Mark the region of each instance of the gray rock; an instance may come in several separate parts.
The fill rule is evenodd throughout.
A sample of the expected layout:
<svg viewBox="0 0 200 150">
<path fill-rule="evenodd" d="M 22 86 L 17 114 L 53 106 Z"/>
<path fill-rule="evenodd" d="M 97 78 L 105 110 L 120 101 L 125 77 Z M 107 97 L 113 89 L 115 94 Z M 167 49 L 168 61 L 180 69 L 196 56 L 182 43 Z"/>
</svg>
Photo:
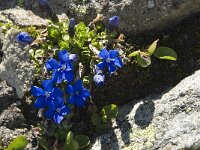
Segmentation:
<svg viewBox="0 0 200 150">
<path fill-rule="evenodd" d="M 16 25 L 24 27 L 29 26 L 35 26 L 37 27 L 46 26 L 48 25 L 48 21 L 36 15 L 31 11 L 29 10 L 25 10 L 21 8 L 11 8 L 13 9 L 9 9 L 1 11 L 0 12 L 0 21 L 7 22 L 11 21 L 12 22 Z"/>
<path fill-rule="evenodd" d="M 19 135 L 23 135 L 26 136 L 26 137 L 29 142 L 26 148 L 28 150 L 33 150 L 33 145 L 35 144 L 32 144 L 36 141 L 34 141 L 34 137 L 31 131 L 26 128 L 18 128 L 14 130 L 9 129 L 3 126 L 0 126 L 0 137 L 2 140 L 4 148 L 6 148 L 12 140 L 19 136 Z"/>
<path fill-rule="evenodd" d="M 13 130 L 14 129 L 22 127 L 25 125 L 25 119 L 21 111 L 17 106 L 16 108 L 16 103 L 13 104 L 2 112 L 0 116 L 0 126 L 4 126 L 8 128 Z"/>
<path fill-rule="evenodd" d="M 106 17 L 104 22 L 108 22 L 109 17 L 116 15 L 120 17 L 120 23 L 119 28 L 122 32 L 130 35 L 140 33 L 145 30 L 160 29 L 169 24 L 175 24 L 176 22 L 192 13 L 199 12 L 200 10 L 200 0 L 190 0 L 192 1 L 184 0 L 109 0 L 111 1 L 105 0 L 79 1 L 75 0 L 59 0 L 61 1 L 54 0 L 50 0 L 53 8 L 58 14 L 63 13 L 69 14 L 70 17 L 74 17 L 78 20 L 89 22 L 94 18 L 95 18 L 97 13 L 101 13 Z"/>
<path fill-rule="evenodd" d="M 185 149 L 200 149 L 200 115 L 199 111 L 200 103 L 200 70 L 188 77 L 183 80 L 176 86 L 168 91 L 164 92 L 163 95 L 159 95 L 151 96 L 141 100 L 135 104 L 134 101 L 121 107 L 119 110 L 119 114 L 117 120 L 113 121 L 113 125 L 114 129 L 106 134 L 102 135 L 96 139 L 96 141 L 93 146 L 92 150 L 104 149 L 105 150 L 111 149 L 115 150 L 119 149 L 130 150 L 156 149 L 163 150 L 175 150 L 184 148 Z"/>
<path fill-rule="evenodd" d="M 13 103 L 15 101 L 16 97 L 15 92 L 13 88 L 8 86 L 5 81 L 0 81 L 0 113 L 7 107 Z"/>
<path fill-rule="evenodd" d="M 35 67 L 30 59 L 29 50 L 28 52 L 28 47 L 25 47 L 25 45 L 21 44 L 16 41 L 16 35 L 20 32 L 16 29 L 12 29 L 8 31 L 4 41 L 3 44 L 2 50 L 3 54 L 2 62 L 0 64 L 0 79 L 5 80 L 6 80 L 9 85 L 16 89 L 16 92 L 19 98 L 22 98 L 26 92 L 30 90 L 30 87 L 34 78 L 35 71 Z"/>
</svg>

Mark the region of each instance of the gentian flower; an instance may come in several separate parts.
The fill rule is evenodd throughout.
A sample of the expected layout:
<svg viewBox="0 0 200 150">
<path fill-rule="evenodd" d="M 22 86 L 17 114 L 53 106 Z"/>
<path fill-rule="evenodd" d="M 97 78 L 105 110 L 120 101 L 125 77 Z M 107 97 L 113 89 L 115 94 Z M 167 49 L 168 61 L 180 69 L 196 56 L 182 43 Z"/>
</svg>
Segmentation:
<svg viewBox="0 0 200 150">
<path fill-rule="evenodd" d="M 111 74 L 115 72 L 118 66 L 120 69 L 123 65 L 122 61 L 120 57 L 118 57 L 119 55 L 119 51 L 117 50 L 109 50 L 109 52 L 104 48 L 102 49 L 101 50 L 98 56 L 103 60 L 98 64 L 97 65 L 100 70 L 104 70 L 107 66 L 110 74 Z"/>
<path fill-rule="evenodd" d="M 98 85 L 102 86 L 104 83 L 105 79 L 105 75 L 103 74 L 96 74 L 93 78 L 93 79 L 97 85 Z"/>
<path fill-rule="evenodd" d="M 17 41 L 20 42 L 28 44 L 31 44 L 33 41 L 33 37 L 32 37 L 26 32 L 20 32 L 17 36 Z"/>
<path fill-rule="evenodd" d="M 70 108 L 66 105 L 64 105 L 64 100 L 60 99 L 57 100 L 55 100 L 54 103 L 54 107 L 47 110 L 45 113 L 46 118 L 51 119 L 53 119 L 56 124 L 60 124 L 60 122 L 65 118 L 63 117 L 71 112 Z"/>
<path fill-rule="evenodd" d="M 96 74 L 93 78 L 94 82 L 98 85 L 102 86 L 104 83 L 105 79 L 105 75 L 104 75 L 102 70 L 100 70 L 98 66 L 95 66 L 95 70 Z"/>
<path fill-rule="evenodd" d="M 71 104 L 73 104 L 77 106 L 78 107 L 84 107 L 85 103 L 87 99 L 90 95 L 90 92 L 86 89 L 83 87 L 83 84 L 81 80 L 77 80 L 74 85 L 68 85 L 66 88 L 66 92 L 71 95 L 69 99 L 68 98 L 68 103 Z"/>
<path fill-rule="evenodd" d="M 119 23 L 119 17 L 118 16 L 114 16 L 109 19 L 109 24 L 112 26 L 117 26 Z"/>
<path fill-rule="evenodd" d="M 59 62 L 56 60 L 52 58 L 47 61 L 46 66 L 47 70 L 49 71 L 53 71 L 52 76 L 52 80 L 57 83 L 61 83 L 64 79 L 65 80 L 68 82 L 72 82 L 74 78 L 74 74 L 72 70 L 73 69 L 72 62 L 73 61 L 75 61 L 76 57 L 76 55 L 74 54 L 70 54 L 69 56 L 69 52 L 68 54 L 67 50 L 61 50 L 58 54 L 59 60 L 60 60 Z"/>
<path fill-rule="evenodd" d="M 75 33 L 75 29 L 74 28 L 76 24 L 76 22 L 74 18 L 71 18 L 69 21 L 69 25 L 68 32 L 70 36 L 73 36 Z"/>
<path fill-rule="evenodd" d="M 42 85 L 43 85 L 43 89 L 39 87 L 35 86 L 33 86 L 31 87 L 31 91 L 32 95 L 37 97 L 37 101 L 36 99 L 34 106 L 39 109 L 45 108 L 47 106 L 51 108 L 54 108 L 54 101 L 58 101 L 56 100 L 64 98 L 63 97 L 63 95 L 62 90 L 56 87 L 53 87 L 53 81 L 51 80 L 43 80 Z"/>
</svg>

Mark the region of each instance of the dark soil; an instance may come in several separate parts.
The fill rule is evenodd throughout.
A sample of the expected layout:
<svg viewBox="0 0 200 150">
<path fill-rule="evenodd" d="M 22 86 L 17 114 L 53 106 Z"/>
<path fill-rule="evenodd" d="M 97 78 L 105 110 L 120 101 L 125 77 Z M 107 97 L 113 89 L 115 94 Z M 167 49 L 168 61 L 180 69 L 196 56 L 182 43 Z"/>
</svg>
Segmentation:
<svg viewBox="0 0 200 150">
<path fill-rule="evenodd" d="M 141 49 L 152 43 L 154 40 L 159 39 L 159 46 L 165 46 L 173 48 L 177 52 L 178 60 L 174 61 L 160 60 L 154 57 L 152 59 L 152 63 L 148 68 L 143 68 L 133 63 L 129 63 L 122 68 L 118 72 L 119 76 L 115 76 L 107 77 L 104 87 L 98 87 L 95 85 L 93 85 L 92 92 L 92 97 L 96 105 L 100 106 L 112 103 L 120 105 L 136 99 L 143 98 L 151 94 L 155 94 L 163 91 L 164 89 L 175 86 L 180 81 L 200 68 L 200 26 L 199 28 L 200 20 L 200 14 L 196 14 L 182 21 L 175 26 L 171 25 L 171 28 L 169 28 L 164 31 L 153 33 L 148 32 L 134 37 L 129 37 L 130 40 L 128 42 L 135 46 L 135 49 Z"/>
</svg>

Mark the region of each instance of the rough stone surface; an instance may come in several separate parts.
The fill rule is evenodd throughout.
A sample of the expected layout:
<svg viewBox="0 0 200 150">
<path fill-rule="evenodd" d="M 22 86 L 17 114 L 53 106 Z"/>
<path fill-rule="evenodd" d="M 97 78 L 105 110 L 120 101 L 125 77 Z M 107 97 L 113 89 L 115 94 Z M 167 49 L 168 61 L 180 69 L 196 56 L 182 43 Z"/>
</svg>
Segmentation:
<svg viewBox="0 0 200 150">
<path fill-rule="evenodd" d="M 16 97 L 14 89 L 8 86 L 5 81 L 0 81 L 0 113 L 7 107 L 15 101 Z"/>
<path fill-rule="evenodd" d="M 18 100 L 13 89 L 7 85 L 5 81 L 0 81 L 0 139 L 1 139 L 3 143 L 3 147 L 6 148 L 11 141 L 12 140 L 18 136 L 20 135 L 24 135 L 26 136 L 29 143 L 26 148 L 32 150 L 35 142 L 35 139 L 30 128 L 31 124 L 27 124 L 27 121 L 25 117 L 21 108 L 22 106 L 21 101 Z"/>
<path fill-rule="evenodd" d="M 10 129 L 13 129 L 21 127 L 24 125 L 25 125 L 25 119 L 20 109 L 16 107 L 16 103 L 12 105 L 1 113 L 0 118 L 0 126 L 4 126 Z"/>
<path fill-rule="evenodd" d="M 31 85 L 34 77 L 35 72 L 35 68 L 30 58 L 29 52 L 27 48 L 22 44 L 17 42 L 16 39 L 16 35 L 20 32 L 16 29 L 12 29 L 8 31 L 4 41 L 3 44 L 2 50 L 3 54 L 2 62 L 0 64 L 0 79 L 5 80 L 6 80 L 8 84 L 14 88 L 15 88 L 17 94 L 20 99 L 24 96 L 25 92 L 29 91 Z"/>
<path fill-rule="evenodd" d="M 0 21 L 7 22 L 8 22 L 8 20 L 12 22 L 16 25 L 24 27 L 29 26 L 38 26 L 36 27 L 46 26 L 48 25 L 48 21 L 44 19 L 43 19 L 40 17 L 35 15 L 32 11 L 28 10 L 25 10 L 21 8 L 16 7 L 18 8 L 7 9 L 7 10 L 0 11 Z"/>
<path fill-rule="evenodd" d="M 6 148 L 12 140 L 20 135 L 22 135 L 26 136 L 26 137 L 29 142 L 29 143 L 26 147 L 27 150 L 33 150 L 33 144 L 35 141 L 33 140 L 35 140 L 33 135 L 31 131 L 26 128 L 17 128 L 13 130 L 10 129 L 3 126 L 0 126 L 0 137 L 2 140 L 4 148 Z"/>
<path fill-rule="evenodd" d="M 144 99 L 141 99 L 138 103 L 132 102 L 125 105 L 120 108 L 118 118 L 113 123 L 113 130 L 108 132 L 108 133 L 100 136 L 96 141 L 91 150 L 98 150 L 102 149 L 107 150 L 115 150 L 119 149 L 130 150 L 156 149 L 163 150 L 175 150 L 183 148 L 188 149 L 200 149 L 200 115 L 199 111 L 200 103 L 200 70 L 188 77 L 183 80 L 176 86 L 168 91 L 164 92 L 163 95 L 152 96 Z"/>
<path fill-rule="evenodd" d="M 63 12 L 67 14 L 71 17 L 75 17 L 79 20 L 90 22 L 91 18 L 95 18 L 97 13 L 101 13 L 106 17 L 104 22 L 107 22 L 109 18 L 114 15 L 118 15 L 120 18 L 120 22 L 119 29 L 124 33 L 129 33 L 129 35 L 136 34 L 146 30 L 157 29 L 161 29 L 165 26 L 176 22 L 192 13 L 200 11 L 200 0 L 141 0 L 93 0 L 89 1 L 65 0 L 59 0 L 61 1 L 54 0 L 50 0 L 54 9 L 58 13 L 63 13 Z"/>
</svg>

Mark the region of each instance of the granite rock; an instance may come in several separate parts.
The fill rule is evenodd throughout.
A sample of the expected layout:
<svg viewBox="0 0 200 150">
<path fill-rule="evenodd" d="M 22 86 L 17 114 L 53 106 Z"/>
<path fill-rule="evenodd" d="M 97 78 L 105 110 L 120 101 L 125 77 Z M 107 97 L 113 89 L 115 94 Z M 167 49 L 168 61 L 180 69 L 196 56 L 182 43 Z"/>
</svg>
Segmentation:
<svg viewBox="0 0 200 150">
<path fill-rule="evenodd" d="M 25 45 L 17 42 L 16 39 L 16 35 L 20 32 L 16 29 L 12 29 L 8 31 L 3 42 L 2 53 L 3 51 L 3 56 L 2 61 L 0 64 L 0 79 L 2 80 L 6 80 L 9 85 L 14 88 L 15 88 L 17 95 L 19 98 L 23 98 L 24 94 L 31 89 L 30 88 L 30 87 L 34 78 L 35 71 L 35 67 L 33 63 L 30 59 L 30 55 L 28 50 L 28 46 Z"/>
<path fill-rule="evenodd" d="M 61 1 L 54 0 L 50 0 L 54 11 L 58 14 L 65 13 L 70 17 L 75 17 L 77 20 L 87 22 L 89 23 L 94 18 L 95 18 L 97 13 L 102 13 L 105 17 L 104 22 L 107 23 L 109 18 L 115 15 L 120 16 L 120 22 L 119 27 L 120 31 L 129 35 L 137 34 L 143 32 L 147 30 L 158 29 L 162 29 L 170 24 L 174 24 L 192 13 L 200 12 L 200 0 L 194 0 L 190 1 L 186 0 L 94 0 L 88 1 L 66 0 L 59 0 Z"/>
<path fill-rule="evenodd" d="M 107 133 L 98 137 L 91 150 L 98 150 L 102 149 L 106 150 L 110 149 L 115 150 L 119 149 L 130 150 L 137 150 L 150 149 L 165 150 L 172 149 L 170 150 L 183 149 L 200 149 L 200 115 L 199 111 L 200 103 L 200 70 L 188 77 L 183 80 L 176 86 L 166 91 L 159 95 L 150 96 L 144 99 L 140 99 L 136 104 L 135 100 L 125 105 L 120 107 L 119 112 L 118 118 L 115 120 L 113 120 L 113 129 Z"/>
</svg>

